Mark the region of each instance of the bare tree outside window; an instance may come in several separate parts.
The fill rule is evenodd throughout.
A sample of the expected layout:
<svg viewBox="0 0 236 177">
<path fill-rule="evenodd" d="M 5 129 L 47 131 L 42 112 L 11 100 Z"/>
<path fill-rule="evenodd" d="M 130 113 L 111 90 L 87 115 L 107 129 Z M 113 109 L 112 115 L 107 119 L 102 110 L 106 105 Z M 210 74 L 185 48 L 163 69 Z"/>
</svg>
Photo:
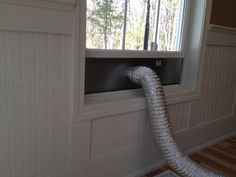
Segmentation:
<svg viewBox="0 0 236 177">
<path fill-rule="evenodd" d="M 89 39 L 89 43 L 87 40 L 87 47 L 90 48 L 97 48 L 108 49 L 119 48 L 121 37 L 122 16 L 123 16 L 121 7 L 118 0 L 90 0 L 92 1 L 88 1 L 87 16 L 87 39 Z"/>
</svg>

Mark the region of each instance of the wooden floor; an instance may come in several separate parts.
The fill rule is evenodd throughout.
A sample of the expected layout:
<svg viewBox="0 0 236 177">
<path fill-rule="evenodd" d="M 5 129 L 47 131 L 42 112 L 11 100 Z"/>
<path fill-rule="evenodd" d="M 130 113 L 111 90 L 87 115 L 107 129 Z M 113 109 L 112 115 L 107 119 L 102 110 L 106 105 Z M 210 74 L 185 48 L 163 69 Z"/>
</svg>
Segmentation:
<svg viewBox="0 0 236 177">
<path fill-rule="evenodd" d="M 229 177 L 236 177 L 236 136 L 234 136 L 222 142 L 207 148 L 197 153 L 191 155 L 190 158 L 196 162 L 209 169 L 213 171 L 217 171 Z M 169 166 L 165 166 L 144 176 L 145 177 L 153 177 L 171 168 Z"/>
</svg>

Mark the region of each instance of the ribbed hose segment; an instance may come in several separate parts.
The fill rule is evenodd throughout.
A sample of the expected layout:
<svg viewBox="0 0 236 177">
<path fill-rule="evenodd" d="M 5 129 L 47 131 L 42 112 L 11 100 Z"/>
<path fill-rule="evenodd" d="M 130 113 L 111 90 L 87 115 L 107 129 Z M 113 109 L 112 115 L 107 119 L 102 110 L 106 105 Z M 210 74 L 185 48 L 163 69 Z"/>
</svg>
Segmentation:
<svg viewBox="0 0 236 177">
<path fill-rule="evenodd" d="M 168 162 L 171 167 L 182 176 L 191 177 L 223 177 L 223 175 L 214 173 L 202 167 L 198 164 L 193 161 L 187 156 L 182 153 L 179 148 L 174 139 L 173 133 L 169 121 L 169 117 L 164 93 L 163 88 L 160 81 L 158 77 L 150 68 L 142 66 L 137 67 L 129 68 L 128 72 L 128 76 L 133 83 L 141 84 L 144 90 L 146 98 L 146 101 L 149 113 L 149 117 L 150 117 L 155 140 L 158 143 L 165 158 Z"/>
</svg>

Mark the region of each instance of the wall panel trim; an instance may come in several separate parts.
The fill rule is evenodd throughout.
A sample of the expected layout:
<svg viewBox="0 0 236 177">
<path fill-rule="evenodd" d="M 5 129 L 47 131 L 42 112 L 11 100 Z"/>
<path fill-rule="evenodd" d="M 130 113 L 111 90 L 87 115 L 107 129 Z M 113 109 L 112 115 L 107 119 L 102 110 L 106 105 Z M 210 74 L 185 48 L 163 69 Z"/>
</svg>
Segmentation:
<svg viewBox="0 0 236 177">
<path fill-rule="evenodd" d="M 71 12 L 60 11 L 56 11 L 48 9 L 32 7 L 24 6 L 20 6 L 12 4 L 5 4 L 0 2 L 0 32 L 1 30 L 8 31 L 20 31 L 24 32 L 45 33 L 58 34 L 71 35 L 73 30 L 72 31 L 73 25 L 73 13 Z"/>
<path fill-rule="evenodd" d="M 209 28 L 208 41 L 208 45 L 212 45 L 227 46 L 236 46 L 236 28 L 224 27 L 225 26 L 214 25 L 210 25 Z"/>
</svg>

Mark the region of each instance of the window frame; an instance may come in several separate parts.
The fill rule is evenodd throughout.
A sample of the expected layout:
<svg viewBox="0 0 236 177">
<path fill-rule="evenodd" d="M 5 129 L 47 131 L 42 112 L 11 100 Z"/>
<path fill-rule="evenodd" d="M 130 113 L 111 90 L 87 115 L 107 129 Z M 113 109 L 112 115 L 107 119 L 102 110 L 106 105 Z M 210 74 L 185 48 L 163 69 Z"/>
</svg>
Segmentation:
<svg viewBox="0 0 236 177">
<path fill-rule="evenodd" d="M 85 28 L 86 20 L 86 0 L 79 0 L 75 8 L 73 42 L 74 40 L 74 56 L 73 54 L 74 62 L 74 70 L 73 68 L 74 83 L 73 92 L 75 96 L 74 99 L 74 105 L 73 110 L 74 116 L 73 122 L 78 122 L 101 118 L 105 116 L 108 116 L 138 111 L 146 109 L 144 97 L 140 95 L 140 89 L 122 91 L 118 91 L 96 94 L 85 95 L 85 72 L 86 50 L 86 26 Z M 212 0 L 201 0 L 199 1 L 193 1 L 191 8 L 191 14 L 189 20 L 189 24 L 186 48 L 186 52 L 183 69 L 182 80 L 180 85 L 165 86 L 164 88 L 167 98 L 167 104 L 175 104 L 199 99 L 200 86 L 202 75 L 202 60 L 204 60 L 207 41 L 208 29 L 209 29 Z"/>
<path fill-rule="evenodd" d="M 184 58 L 186 53 L 186 43 L 189 29 L 188 28 L 190 14 L 191 4 L 193 0 L 184 0 L 184 8 L 182 24 L 180 40 L 180 51 L 161 51 L 143 50 L 139 50 L 119 49 L 94 49 L 86 48 L 86 57 L 89 58 Z M 123 41 L 124 43 L 124 37 L 123 39 L 122 43 Z"/>
</svg>

